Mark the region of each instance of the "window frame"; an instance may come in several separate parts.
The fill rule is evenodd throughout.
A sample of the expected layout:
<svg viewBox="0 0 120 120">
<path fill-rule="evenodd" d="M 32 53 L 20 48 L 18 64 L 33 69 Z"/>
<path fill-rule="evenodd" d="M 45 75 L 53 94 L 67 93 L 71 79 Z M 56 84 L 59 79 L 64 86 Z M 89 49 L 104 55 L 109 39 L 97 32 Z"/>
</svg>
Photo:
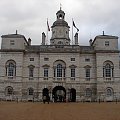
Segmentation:
<svg viewBox="0 0 120 120">
<path fill-rule="evenodd" d="M 10 40 L 10 44 L 11 46 L 15 45 L 15 40 Z"/>
<path fill-rule="evenodd" d="M 71 68 L 71 78 L 75 78 L 75 68 Z"/>
<path fill-rule="evenodd" d="M 8 60 L 6 63 L 6 75 L 9 79 L 13 79 L 16 75 L 16 65 L 15 61 L 12 60 Z"/>
<path fill-rule="evenodd" d="M 44 61 L 49 61 L 49 58 L 46 58 L 45 56 Z"/>
<path fill-rule="evenodd" d="M 5 88 L 6 93 L 5 91 L 6 95 L 8 95 L 9 96 L 14 94 L 14 92 L 13 87 L 9 86 Z"/>
<path fill-rule="evenodd" d="M 110 44 L 110 42 L 109 41 L 105 41 L 105 46 L 109 46 Z"/>
<path fill-rule="evenodd" d="M 34 58 L 29 58 L 30 61 L 34 61 Z"/>
<path fill-rule="evenodd" d="M 29 67 L 28 65 L 29 71 L 29 80 L 33 80 L 34 78 L 34 70 L 35 66 L 31 65 Z"/>
<path fill-rule="evenodd" d="M 44 68 L 44 78 L 48 78 L 49 74 L 49 72 L 48 68 Z"/>
<path fill-rule="evenodd" d="M 114 77 L 114 68 L 113 64 L 109 61 L 106 61 L 103 65 L 103 78 L 106 78 L 106 80 L 112 80 L 110 79 Z"/>
<path fill-rule="evenodd" d="M 29 96 L 33 96 L 34 94 L 34 89 L 32 88 L 28 88 L 28 94 Z"/>
<path fill-rule="evenodd" d="M 75 58 L 71 58 L 71 61 L 75 61 Z"/>
</svg>

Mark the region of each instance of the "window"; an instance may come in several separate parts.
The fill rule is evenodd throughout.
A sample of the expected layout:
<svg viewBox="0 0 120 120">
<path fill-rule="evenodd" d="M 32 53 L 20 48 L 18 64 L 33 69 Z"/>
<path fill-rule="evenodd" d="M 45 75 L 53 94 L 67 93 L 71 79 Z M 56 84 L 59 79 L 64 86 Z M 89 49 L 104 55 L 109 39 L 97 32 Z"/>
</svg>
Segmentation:
<svg viewBox="0 0 120 120">
<path fill-rule="evenodd" d="M 66 65 L 64 61 L 60 60 L 56 61 L 55 61 L 53 65 L 54 70 L 53 71 L 54 74 L 52 75 L 56 78 L 53 79 L 58 80 L 65 80 L 66 72 L 66 66 L 65 68 Z"/>
<path fill-rule="evenodd" d="M 109 41 L 105 41 L 105 46 L 109 46 Z"/>
<path fill-rule="evenodd" d="M 6 87 L 6 88 L 5 92 L 6 90 L 6 95 L 13 95 L 13 88 L 10 86 Z"/>
<path fill-rule="evenodd" d="M 33 95 L 34 93 L 34 92 L 33 88 L 29 88 L 28 91 L 28 95 Z"/>
<path fill-rule="evenodd" d="M 112 76 L 113 78 L 113 71 L 114 73 L 113 69 L 114 70 L 113 64 L 110 62 L 105 62 L 103 68 L 103 77 L 107 78 L 106 79 L 106 80 L 110 80 L 111 78 Z"/>
<path fill-rule="evenodd" d="M 90 68 L 86 68 L 86 78 L 90 78 Z"/>
<path fill-rule="evenodd" d="M 87 88 L 86 91 L 86 97 L 91 97 L 92 96 L 92 92 L 90 88 Z"/>
<path fill-rule="evenodd" d="M 30 61 L 34 61 L 34 58 L 30 58 Z"/>
<path fill-rule="evenodd" d="M 85 58 L 85 62 L 90 62 L 90 59 L 89 58 Z"/>
<path fill-rule="evenodd" d="M 44 58 L 44 61 L 49 61 L 49 58 Z"/>
<path fill-rule="evenodd" d="M 62 77 L 62 66 L 63 65 L 59 64 L 57 66 L 57 77 Z"/>
<path fill-rule="evenodd" d="M 75 58 L 71 58 L 71 61 L 75 61 Z"/>
<path fill-rule="evenodd" d="M 34 66 L 30 65 L 29 68 L 29 80 L 33 80 L 34 74 Z"/>
<path fill-rule="evenodd" d="M 44 68 L 44 77 L 48 77 L 48 68 Z"/>
<path fill-rule="evenodd" d="M 59 45 L 63 45 L 63 42 L 61 41 L 58 42 Z"/>
<path fill-rule="evenodd" d="M 7 62 L 6 65 L 6 74 L 8 77 L 8 78 L 12 79 L 15 75 L 16 77 L 16 65 L 14 61 L 12 60 L 11 60 Z"/>
<path fill-rule="evenodd" d="M 10 40 L 10 45 L 14 45 L 15 43 L 15 41 L 14 40 Z"/>
<path fill-rule="evenodd" d="M 105 77 L 111 77 L 111 68 L 110 64 L 106 64 L 105 69 Z"/>
<path fill-rule="evenodd" d="M 29 68 L 29 77 L 33 77 L 33 68 Z"/>
<path fill-rule="evenodd" d="M 90 80 L 90 72 L 91 66 L 87 65 L 86 67 L 85 65 L 85 76 L 86 80 Z"/>
<path fill-rule="evenodd" d="M 75 68 L 71 68 L 71 77 L 75 77 Z"/>
<path fill-rule="evenodd" d="M 111 88 L 107 88 L 106 92 L 106 96 L 108 96 L 109 97 L 113 95 L 113 89 Z"/>
<path fill-rule="evenodd" d="M 9 77 L 13 77 L 14 75 L 14 64 L 12 63 L 10 63 L 8 67 L 8 75 Z"/>
</svg>

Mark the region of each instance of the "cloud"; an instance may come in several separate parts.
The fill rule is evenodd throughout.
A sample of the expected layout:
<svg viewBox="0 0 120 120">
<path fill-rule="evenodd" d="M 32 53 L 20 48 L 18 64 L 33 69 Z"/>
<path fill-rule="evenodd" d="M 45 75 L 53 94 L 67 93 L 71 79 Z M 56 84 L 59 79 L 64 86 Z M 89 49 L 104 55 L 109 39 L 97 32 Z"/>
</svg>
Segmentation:
<svg viewBox="0 0 120 120">
<path fill-rule="evenodd" d="M 96 35 L 102 34 L 103 29 L 104 30 L 106 34 L 115 35 L 120 36 L 120 27 L 119 29 L 120 21 L 120 13 L 119 15 L 120 7 L 120 1 L 118 0 L 58 0 L 60 1 L 52 0 L 5 0 L 1 0 L 0 7 L 0 33 L 1 35 L 11 33 L 15 33 L 16 28 L 17 29 L 19 33 L 25 35 L 26 38 L 31 38 L 33 44 L 40 44 L 41 42 L 41 36 L 42 32 L 46 32 L 47 28 L 46 23 L 48 17 L 50 27 L 56 19 L 56 12 L 59 10 L 60 6 L 60 2 L 62 5 L 62 10 L 64 10 L 66 14 L 65 18 L 71 28 L 72 24 L 72 18 L 73 18 L 75 22 L 77 27 L 80 29 L 79 34 L 80 44 L 88 45 L 89 43 L 89 39 L 93 38 L 93 40 Z M 71 36 L 71 30 L 70 32 L 70 38 Z M 50 33 L 49 35 L 49 40 L 50 38 Z"/>
</svg>

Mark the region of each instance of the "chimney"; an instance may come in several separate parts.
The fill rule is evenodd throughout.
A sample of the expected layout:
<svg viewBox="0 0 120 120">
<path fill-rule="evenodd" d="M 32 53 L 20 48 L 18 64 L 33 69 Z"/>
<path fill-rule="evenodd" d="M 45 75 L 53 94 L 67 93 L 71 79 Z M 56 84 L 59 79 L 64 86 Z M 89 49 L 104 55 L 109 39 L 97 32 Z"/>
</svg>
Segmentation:
<svg viewBox="0 0 120 120">
<path fill-rule="evenodd" d="M 31 39 L 29 38 L 28 40 L 28 44 L 31 45 Z"/>
<path fill-rule="evenodd" d="M 74 37 L 75 41 L 75 45 L 78 45 L 78 33 L 76 33 Z"/>
<path fill-rule="evenodd" d="M 45 42 L 46 36 L 44 32 L 42 34 L 42 45 L 45 45 Z"/>
<path fill-rule="evenodd" d="M 90 47 L 92 44 L 92 39 L 90 39 L 89 41 Z"/>
</svg>

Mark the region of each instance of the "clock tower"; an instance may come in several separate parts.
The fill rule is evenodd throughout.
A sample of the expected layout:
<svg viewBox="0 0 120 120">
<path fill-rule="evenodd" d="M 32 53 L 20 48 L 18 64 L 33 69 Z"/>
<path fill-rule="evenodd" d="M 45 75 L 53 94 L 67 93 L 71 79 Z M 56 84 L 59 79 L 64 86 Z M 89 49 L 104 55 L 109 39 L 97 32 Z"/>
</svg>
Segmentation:
<svg viewBox="0 0 120 120">
<path fill-rule="evenodd" d="M 61 10 L 61 7 L 60 9 L 56 14 L 57 19 L 53 24 L 51 28 L 52 28 L 52 36 L 50 40 L 50 44 L 53 45 L 70 45 L 69 30 L 70 26 L 69 28 L 68 23 L 63 19 L 65 19 L 65 15 L 64 11 Z"/>
</svg>

